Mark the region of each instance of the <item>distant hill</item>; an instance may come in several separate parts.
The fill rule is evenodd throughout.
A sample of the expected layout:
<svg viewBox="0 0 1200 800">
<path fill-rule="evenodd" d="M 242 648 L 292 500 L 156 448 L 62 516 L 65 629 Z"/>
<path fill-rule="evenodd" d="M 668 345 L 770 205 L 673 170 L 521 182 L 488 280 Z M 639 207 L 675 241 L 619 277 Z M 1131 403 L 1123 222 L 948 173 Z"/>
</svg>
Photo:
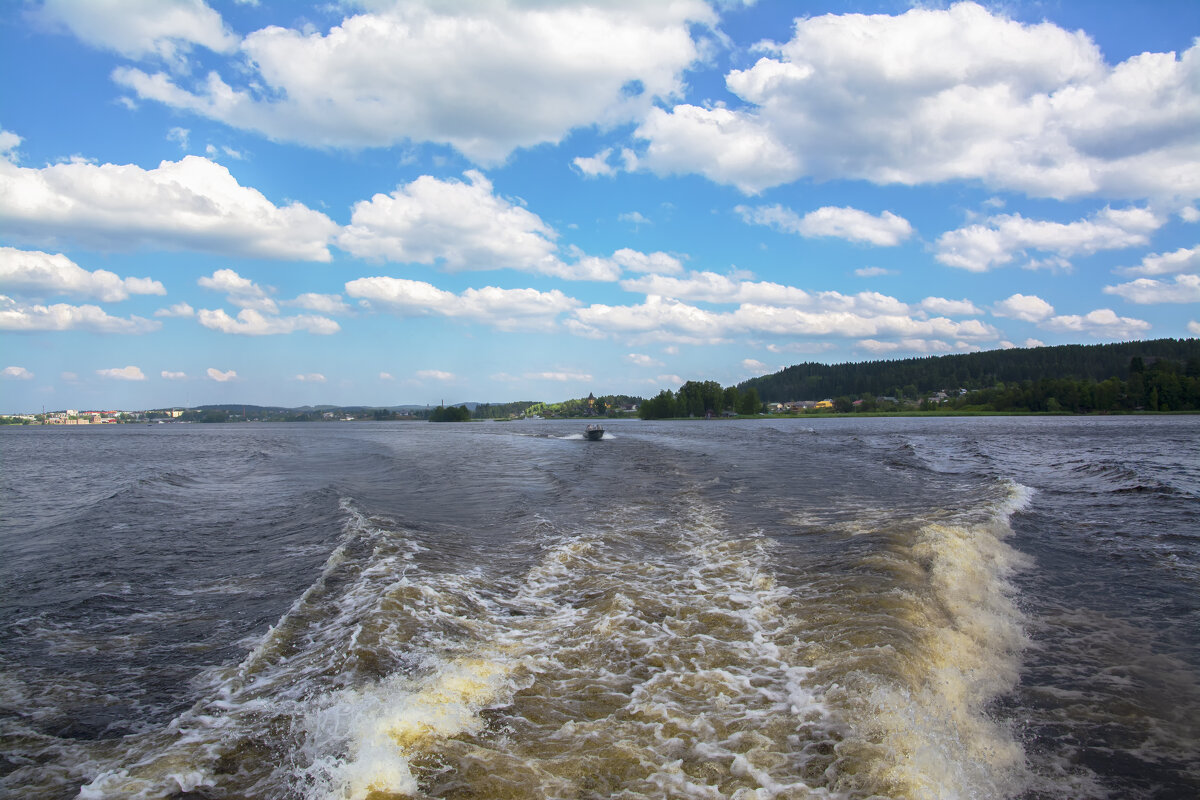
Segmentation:
<svg viewBox="0 0 1200 800">
<path fill-rule="evenodd" d="M 1127 379 L 1134 359 L 1140 358 L 1146 367 L 1161 359 L 1185 364 L 1188 372 L 1200 369 L 1200 339 L 1158 339 L 1113 344 L 1052 346 L 989 351 L 974 353 L 829 365 L 816 363 L 804 363 L 788 367 L 774 374 L 751 379 L 737 385 L 741 392 L 754 388 L 764 402 L 783 402 L 868 394 L 880 396 L 911 397 L 938 391 L 983 389 L 1004 382 L 1068 379 L 1080 381 L 1103 381 L 1110 378 Z"/>
</svg>

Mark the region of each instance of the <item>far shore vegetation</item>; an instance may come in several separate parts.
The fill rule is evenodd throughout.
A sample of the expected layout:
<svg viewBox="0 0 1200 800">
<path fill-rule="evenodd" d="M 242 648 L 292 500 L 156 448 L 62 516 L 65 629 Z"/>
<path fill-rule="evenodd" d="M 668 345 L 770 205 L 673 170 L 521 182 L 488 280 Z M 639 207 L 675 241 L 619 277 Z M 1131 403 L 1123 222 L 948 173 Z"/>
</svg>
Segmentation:
<svg viewBox="0 0 1200 800">
<path fill-rule="evenodd" d="M 229 405 L 143 411 L 74 411 L 0 417 L 0 424 L 41 424 L 281 421 L 437 421 L 601 418 L 694 419 L 799 416 L 919 416 L 974 415 L 1200 413 L 1200 339 L 1161 339 L 1117 344 L 1040 347 L 897 360 L 827 365 L 807 362 L 725 388 L 715 381 L 687 381 L 676 390 L 664 390 L 649 399 L 626 395 L 587 396 L 554 403 L 527 401 L 428 406 L 352 407 L 323 406 L 295 408 Z"/>
</svg>

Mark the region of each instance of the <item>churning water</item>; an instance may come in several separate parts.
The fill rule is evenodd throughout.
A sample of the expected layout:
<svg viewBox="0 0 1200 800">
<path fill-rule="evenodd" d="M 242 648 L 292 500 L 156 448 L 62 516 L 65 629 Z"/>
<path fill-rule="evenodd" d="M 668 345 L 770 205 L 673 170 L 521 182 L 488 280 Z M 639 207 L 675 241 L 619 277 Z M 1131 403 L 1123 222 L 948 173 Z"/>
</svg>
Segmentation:
<svg viewBox="0 0 1200 800">
<path fill-rule="evenodd" d="M 583 441 L 580 423 L 178 425 L 0 430 L 0 791 L 19 798 L 700 798 L 1197 798 L 1200 785 L 1200 417 L 1169 418 L 894 419 L 610 424 L 604 441 Z"/>
</svg>

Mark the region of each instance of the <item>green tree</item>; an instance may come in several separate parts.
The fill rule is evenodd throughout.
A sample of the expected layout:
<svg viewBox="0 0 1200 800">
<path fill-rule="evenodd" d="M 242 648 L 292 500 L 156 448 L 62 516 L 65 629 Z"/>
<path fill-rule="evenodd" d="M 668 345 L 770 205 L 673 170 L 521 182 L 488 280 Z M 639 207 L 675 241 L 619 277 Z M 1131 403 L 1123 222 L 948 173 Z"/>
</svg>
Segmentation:
<svg viewBox="0 0 1200 800">
<path fill-rule="evenodd" d="M 680 416 L 677 406 L 677 400 L 673 392 L 669 390 L 663 390 L 655 397 L 642 403 L 639 407 L 638 414 L 641 419 L 665 419 Z"/>
<path fill-rule="evenodd" d="M 738 411 L 740 398 L 737 386 L 730 386 L 724 390 L 722 410 Z"/>
<path fill-rule="evenodd" d="M 760 413 L 762 405 L 757 389 L 751 387 L 741 394 L 738 400 L 736 409 L 737 413 L 744 415 L 754 415 Z"/>
</svg>

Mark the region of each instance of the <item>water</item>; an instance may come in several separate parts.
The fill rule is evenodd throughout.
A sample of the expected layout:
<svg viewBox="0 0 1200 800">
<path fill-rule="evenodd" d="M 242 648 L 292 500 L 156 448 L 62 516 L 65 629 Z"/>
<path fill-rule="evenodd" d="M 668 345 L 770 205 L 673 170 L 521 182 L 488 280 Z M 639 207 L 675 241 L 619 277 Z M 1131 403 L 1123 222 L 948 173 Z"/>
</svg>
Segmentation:
<svg viewBox="0 0 1200 800">
<path fill-rule="evenodd" d="M 739 798 L 1197 798 L 1200 783 L 1200 417 L 904 419 L 610 423 L 604 441 L 584 442 L 581 422 L 178 425 L 0 429 L 0 795 L 25 798 Z"/>
</svg>

